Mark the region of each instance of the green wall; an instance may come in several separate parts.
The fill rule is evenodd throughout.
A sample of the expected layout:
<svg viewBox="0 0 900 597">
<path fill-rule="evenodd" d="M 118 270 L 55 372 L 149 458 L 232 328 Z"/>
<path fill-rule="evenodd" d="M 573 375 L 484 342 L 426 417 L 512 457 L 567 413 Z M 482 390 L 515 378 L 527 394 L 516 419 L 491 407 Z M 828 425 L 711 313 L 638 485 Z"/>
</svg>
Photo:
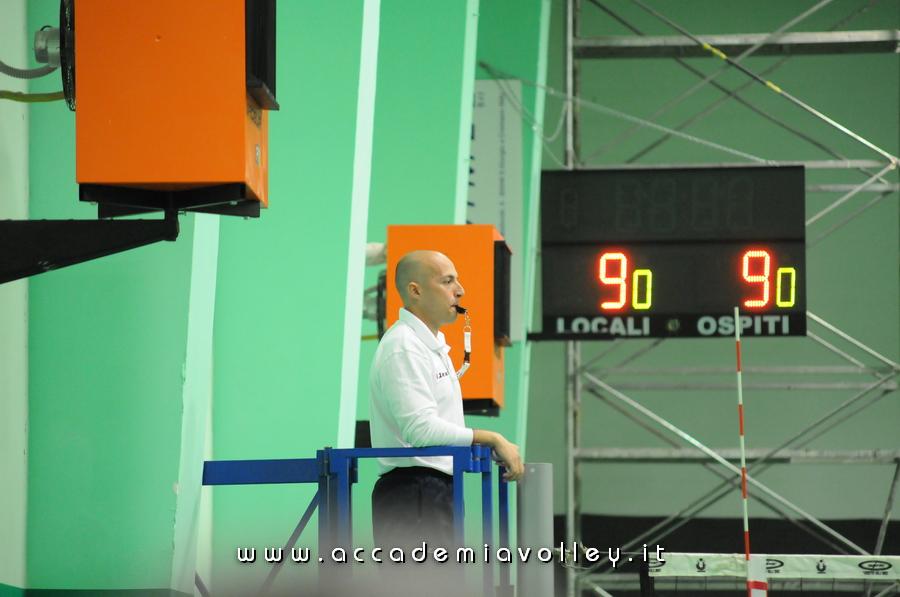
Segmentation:
<svg viewBox="0 0 900 597">
<path fill-rule="evenodd" d="M 378 1 L 348 3 L 280 3 L 278 19 L 278 99 L 282 109 L 270 118 L 270 207 L 258 221 L 222 221 L 215 329 L 214 457 L 220 459 L 312 457 L 323 446 L 349 447 L 352 441 L 361 318 L 364 249 L 368 196 L 371 132 L 378 25 Z M 213 499 L 213 588 L 259 586 L 267 567 L 242 568 L 235 559 L 236 547 L 283 545 L 316 489 L 310 486 L 216 487 Z M 305 575 L 302 567 L 287 566 L 275 586 L 289 586 Z M 315 524 L 311 524 L 298 545 L 316 547 Z"/>
<path fill-rule="evenodd" d="M 284 111 L 271 115 L 270 209 L 258 220 L 224 219 L 182 216 L 180 240 L 141 249 L 32 279 L 30 454 L 27 587 L 40 588 L 192 590 L 192 547 L 209 545 L 209 536 L 197 536 L 201 517 L 199 478 L 212 395 L 215 391 L 213 441 L 215 458 L 307 457 L 324 445 L 347 445 L 355 416 L 356 378 L 374 91 L 372 75 L 360 79 L 360 56 L 366 61 L 365 72 L 374 75 L 379 3 L 371 1 L 333 7 L 283 2 L 279 9 L 279 99 Z M 214 505 L 212 555 L 201 546 L 200 562 L 213 561 L 214 577 L 206 582 L 222 590 L 229 586 L 235 547 L 250 542 L 278 543 L 286 538 L 312 493 L 307 487 L 254 488 L 203 489 Z M 74 175 L 74 117 L 61 102 L 31 107 L 32 218 L 95 217 L 93 207 L 78 204 Z M 57 3 L 29 3 L 28 31 L 56 20 Z M 36 81 L 32 90 L 56 89 L 58 79 Z M 241 582 L 256 584 L 263 567 L 241 575 Z M 336 31 L 350 32 L 341 44 L 333 44 Z M 67 546 L 67 557 L 57 557 L 60 543 Z M 315 544 L 314 532 L 303 540 Z"/>
<path fill-rule="evenodd" d="M 0 286 L 0 481 L 0 537 L 4 538 L 0 546 L 0 595 L 17 594 L 9 586 L 22 587 L 25 582 L 25 563 L 27 492 L 27 461 L 28 281 L 22 280 Z M 28 214 L 28 113 L 25 105 L 0 100 L 0 218 L 26 219 Z M 27 65 L 25 23 L 25 0 L 6 2 L 0 29 L 0 59 L 21 68 Z M 4 77 L 2 88 L 17 91 L 26 91 L 27 81 Z"/>
<path fill-rule="evenodd" d="M 215 459 L 308 456 L 324 445 L 350 446 L 357 404 L 373 346 L 360 344 L 364 240 L 382 240 L 390 223 L 452 223 L 464 220 L 472 98 L 479 30 L 477 1 L 462 0 L 424 7 L 416 3 L 386 2 L 382 15 L 378 2 L 354 2 L 352 9 L 283 2 L 279 9 L 279 99 L 283 111 L 271 115 L 271 206 L 259 220 L 182 218 L 182 236 L 177 243 L 158 245 L 35 278 L 30 306 L 35 319 L 31 331 L 32 387 L 30 505 L 28 586 L 43 588 L 178 588 L 186 591 L 193 545 L 200 545 L 199 567 L 213 570 L 207 581 L 215 590 L 253 585 L 262 580 L 262 567 L 236 575 L 235 546 L 270 545 L 284 540 L 313 492 L 309 487 L 245 487 L 202 489 L 203 501 L 213 503 L 211 530 L 197 531 L 206 512 L 196 489 L 199 456 L 210 441 Z M 73 116 L 60 103 L 33 107 L 32 164 L 33 214 L 38 217 L 94 217 L 93 208 L 74 202 Z M 522 36 L 532 57 L 541 51 L 539 2 L 521 18 Z M 30 4 L 28 30 L 55 19 L 52 2 Z M 48 557 L 53 531 L 80 551 L 67 561 Z M 491 3 L 486 22 L 500 28 L 498 8 L 512 15 L 509 2 Z M 514 409 L 501 420 L 509 437 L 521 437 Z M 356 492 L 362 503 L 356 521 L 368 520 L 368 490 Z M 55 88 L 56 81 L 35 82 L 34 91 Z M 285 571 L 280 582 L 291 583 L 304 575 Z M 315 545 L 314 525 L 300 543 Z M 533 110 L 539 101 L 535 93 L 527 99 Z M 336 31 L 350 32 L 334 45 Z M 66 501 L 53 488 L 66 487 Z"/>
<path fill-rule="evenodd" d="M 898 358 L 898 204 L 895 192 L 807 252 L 808 309 L 897 362 Z M 896 155 L 898 151 L 898 59 L 896 54 L 793 57 L 767 77 L 798 97 Z M 588 464 L 583 467 L 583 508 L 588 513 L 623 515 L 661 515 L 673 513 L 719 480 L 697 465 Z M 886 466 L 794 465 L 775 467 L 760 479 L 816 516 L 827 518 L 881 518 L 892 472 Z M 582 97 L 644 119 L 700 80 L 669 59 L 610 59 L 581 62 Z M 529 425 L 529 458 L 556 462 L 556 512 L 564 512 L 564 355 L 562 343 L 539 343 L 534 346 Z M 772 160 L 826 160 L 833 156 L 797 138 L 731 100 L 685 131 Z M 851 395 L 853 391 L 752 391 L 745 391 L 748 448 L 773 447 Z M 735 391 L 634 391 L 625 392 L 714 448 L 736 448 Z M 701 0 L 689 3 L 650 3 L 695 34 L 770 32 L 812 4 L 765 2 L 753 7 Z M 900 406 L 895 392 L 812 443 L 808 448 L 831 449 L 896 448 Z M 617 447 L 668 446 L 587 393 L 582 412 L 582 442 L 588 446 Z M 741 97 L 851 159 L 881 159 L 876 155 L 758 85 L 753 85 Z M 733 367 L 733 349 L 729 340 L 669 340 L 630 364 L 645 369 L 698 366 Z M 744 367 L 774 365 L 848 365 L 809 339 L 747 339 L 744 343 Z M 735 162 L 740 159 L 674 138 L 641 158 L 637 163 Z M 586 158 L 630 128 L 630 124 L 581 108 L 581 157 Z M 900 8 L 893 2 L 880 2 L 839 27 L 847 30 L 896 29 L 900 23 Z M 548 85 L 564 90 L 564 3 L 554 2 Z M 623 143 L 586 161 L 589 167 L 625 162 L 660 135 L 645 128 Z M 794 28 L 800 31 L 824 31 L 870 2 L 835 2 Z M 584 1 L 581 35 L 634 35 L 607 15 Z M 603 3 L 647 35 L 676 35 L 665 25 L 631 4 Z M 709 85 L 659 120 L 672 128 L 723 95 Z M 808 239 L 814 239 L 875 196 L 864 192 L 807 230 Z M 860 183 L 870 175 L 853 170 L 809 170 L 807 184 Z M 745 383 L 785 381 L 868 381 L 873 376 L 777 377 L 745 374 Z M 628 341 L 598 362 L 598 367 L 613 367 L 648 341 Z M 807 193 L 807 215 L 811 215 L 840 196 L 833 193 Z M 562 136 L 544 154 L 544 168 L 558 169 L 565 150 Z M 810 323 L 810 330 L 840 345 L 870 366 L 880 363 Z M 724 500 L 706 515 L 738 516 L 739 500 L 735 497 Z M 663 377 L 619 376 L 606 378 L 612 385 L 645 381 L 686 381 Z M 721 67 L 717 59 L 696 58 L 685 62 L 707 75 Z M 746 77 L 728 71 L 716 80 L 729 90 L 745 83 Z M 758 72 L 776 63 L 777 57 L 747 58 L 745 65 Z M 548 99 L 545 120 L 555 122 L 562 106 L 559 98 Z M 583 343 L 583 361 L 609 347 L 606 343 Z M 733 375 L 693 379 L 702 382 L 733 383 Z M 750 516 L 775 516 L 753 502 Z M 889 183 L 897 184 L 897 171 L 885 175 Z"/>
<path fill-rule="evenodd" d="M 28 588 L 168 589 L 171 577 L 174 515 L 179 499 L 176 495 L 182 424 L 182 368 L 185 356 L 194 218 L 183 217 L 179 242 L 163 243 L 35 277 L 30 281 L 29 374 L 29 447 L 27 584 Z M 78 203 L 74 172 L 74 115 L 60 102 L 30 106 L 30 217 L 35 218 L 96 218 L 95 208 Z M 28 31 L 58 20 L 58 2 L 29 2 Z M 32 83 L 32 91 L 56 91 L 60 80 L 53 75 Z M 66 557 L 59 557 L 59 545 L 66 545 Z"/>
</svg>

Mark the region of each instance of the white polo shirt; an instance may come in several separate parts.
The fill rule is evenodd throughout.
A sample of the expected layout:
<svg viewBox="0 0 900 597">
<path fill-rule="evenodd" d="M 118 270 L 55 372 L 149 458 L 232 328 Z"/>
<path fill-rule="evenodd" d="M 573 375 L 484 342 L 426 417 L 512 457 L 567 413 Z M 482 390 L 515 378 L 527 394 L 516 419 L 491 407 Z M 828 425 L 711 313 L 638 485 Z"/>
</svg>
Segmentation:
<svg viewBox="0 0 900 597">
<path fill-rule="evenodd" d="M 370 371 L 370 426 L 373 447 L 420 447 L 444 445 L 455 446 L 467 446 L 473 443 L 473 430 L 465 426 L 460 385 L 448 354 L 450 350 L 441 331 L 435 336 L 420 318 L 401 307 L 398 321 L 387 330 L 377 348 Z M 452 475 L 452 457 L 378 458 L 379 467 L 382 474 L 396 467 L 427 466 Z"/>
</svg>

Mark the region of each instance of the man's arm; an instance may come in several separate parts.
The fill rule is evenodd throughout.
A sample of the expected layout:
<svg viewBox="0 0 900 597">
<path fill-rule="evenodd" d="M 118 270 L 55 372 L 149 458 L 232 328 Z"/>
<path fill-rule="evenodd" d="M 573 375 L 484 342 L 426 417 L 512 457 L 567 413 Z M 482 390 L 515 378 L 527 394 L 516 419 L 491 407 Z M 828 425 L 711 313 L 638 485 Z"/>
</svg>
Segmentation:
<svg viewBox="0 0 900 597">
<path fill-rule="evenodd" d="M 520 456 L 518 446 L 510 442 L 502 435 L 496 432 L 480 429 L 473 429 L 473 445 L 474 443 L 490 446 L 496 454 L 501 463 L 507 468 L 507 473 L 503 476 L 509 481 L 517 481 L 521 479 L 524 474 L 524 466 Z"/>
</svg>

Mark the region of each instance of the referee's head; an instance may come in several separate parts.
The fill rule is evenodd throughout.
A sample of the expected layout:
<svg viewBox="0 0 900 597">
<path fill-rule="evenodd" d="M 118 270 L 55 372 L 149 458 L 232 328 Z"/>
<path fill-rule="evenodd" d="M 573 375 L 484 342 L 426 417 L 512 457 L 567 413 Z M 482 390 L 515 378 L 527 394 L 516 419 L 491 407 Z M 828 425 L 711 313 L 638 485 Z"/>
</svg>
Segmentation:
<svg viewBox="0 0 900 597">
<path fill-rule="evenodd" d="M 458 314 L 456 308 L 465 292 L 453 263 L 447 256 L 437 251 L 420 250 L 408 253 L 399 260 L 395 274 L 395 283 L 405 308 L 421 319 L 435 334 L 441 326 L 454 322 Z"/>
</svg>

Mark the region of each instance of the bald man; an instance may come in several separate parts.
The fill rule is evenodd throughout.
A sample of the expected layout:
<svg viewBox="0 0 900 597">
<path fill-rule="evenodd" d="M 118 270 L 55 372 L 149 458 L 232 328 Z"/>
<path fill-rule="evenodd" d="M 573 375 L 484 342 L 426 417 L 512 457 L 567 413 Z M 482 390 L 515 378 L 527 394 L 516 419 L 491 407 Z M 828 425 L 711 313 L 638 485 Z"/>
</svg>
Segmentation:
<svg viewBox="0 0 900 597">
<path fill-rule="evenodd" d="M 520 480 L 524 470 L 518 447 L 493 431 L 467 428 L 464 421 L 460 386 L 441 327 L 455 321 L 464 290 L 452 261 L 441 253 L 434 251 L 415 251 L 404 255 L 397 265 L 395 281 L 404 306 L 400 311 L 398 321 L 386 332 L 377 349 L 370 372 L 370 401 L 372 447 L 466 446 L 476 443 L 491 446 L 496 456 L 508 469 L 506 478 L 511 481 Z M 453 545 L 452 457 L 378 458 L 381 475 L 374 487 L 372 496 L 374 540 L 376 546 L 420 545 L 423 540 L 428 542 L 429 548 Z"/>
</svg>

